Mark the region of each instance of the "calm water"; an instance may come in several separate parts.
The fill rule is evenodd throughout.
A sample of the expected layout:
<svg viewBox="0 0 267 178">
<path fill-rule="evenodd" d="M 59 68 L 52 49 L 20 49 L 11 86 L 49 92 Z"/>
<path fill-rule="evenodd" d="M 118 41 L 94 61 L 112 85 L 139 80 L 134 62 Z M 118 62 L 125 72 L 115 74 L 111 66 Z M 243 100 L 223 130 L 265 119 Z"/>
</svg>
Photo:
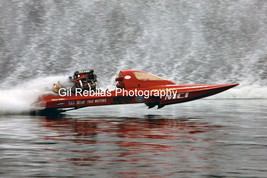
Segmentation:
<svg viewBox="0 0 267 178">
<path fill-rule="evenodd" d="M 194 102 L 169 106 L 160 110 L 148 110 L 142 105 L 130 105 L 121 106 L 88 108 L 77 111 L 70 112 L 63 116 L 50 118 L 42 116 L 14 115 L 0 115 L 0 160 L 0 177 L 87 177 L 91 176 L 98 177 L 210 177 L 214 176 L 223 177 L 265 177 L 267 173 L 267 100 L 200 100 Z"/>
</svg>

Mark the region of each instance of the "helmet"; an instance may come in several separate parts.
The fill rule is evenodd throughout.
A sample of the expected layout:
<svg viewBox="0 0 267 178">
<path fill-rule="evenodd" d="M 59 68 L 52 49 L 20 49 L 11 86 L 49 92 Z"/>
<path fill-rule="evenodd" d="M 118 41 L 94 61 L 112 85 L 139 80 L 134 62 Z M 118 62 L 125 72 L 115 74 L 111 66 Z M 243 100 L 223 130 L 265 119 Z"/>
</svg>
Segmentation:
<svg viewBox="0 0 267 178">
<path fill-rule="evenodd" d="M 90 73 L 94 73 L 94 70 L 90 70 Z"/>
<path fill-rule="evenodd" d="M 59 80 L 57 84 L 54 84 L 53 89 L 54 92 L 57 93 L 61 87 L 62 87 L 60 81 L 59 83 Z"/>
</svg>

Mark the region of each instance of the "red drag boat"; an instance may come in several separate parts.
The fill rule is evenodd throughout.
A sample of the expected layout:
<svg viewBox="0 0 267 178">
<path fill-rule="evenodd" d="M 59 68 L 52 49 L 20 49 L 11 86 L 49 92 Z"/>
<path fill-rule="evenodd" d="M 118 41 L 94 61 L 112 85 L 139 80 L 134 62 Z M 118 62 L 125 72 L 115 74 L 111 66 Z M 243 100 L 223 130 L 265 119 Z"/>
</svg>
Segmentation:
<svg viewBox="0 0 267 178">
<path fill-rule="evenodd" d="M 185 102 L 194 100 L 210 96 L 226 90 L 238 85 L 239 84 L 231 84 L 209 85 L 204 84 L 198 85 L 178 85 L 173 82 L 151 74 L 142 71 L 132 70 L 120 71 L 116 81 L 116 90 L 108 90 L 102 91 L 97 89 L 93 90 L 88 90 L 90 86 L 85 89 L 82 87 L 77 86 L 77 80 L 74 88 L 59 88 L 57 94 L 50 94 L 41 96 L 35 104 L 39 109 L 43 113 L 62 112 L 85 107 L 94 106 L 124 104 L 145 103 L 150 108 L 157 106 L 159 109 L 167 105 Z M 84 77 L 79 75 L 78 80 Z M 87 74 L 86 72 L 82 71 L 81 74 Z"/>
</svg>

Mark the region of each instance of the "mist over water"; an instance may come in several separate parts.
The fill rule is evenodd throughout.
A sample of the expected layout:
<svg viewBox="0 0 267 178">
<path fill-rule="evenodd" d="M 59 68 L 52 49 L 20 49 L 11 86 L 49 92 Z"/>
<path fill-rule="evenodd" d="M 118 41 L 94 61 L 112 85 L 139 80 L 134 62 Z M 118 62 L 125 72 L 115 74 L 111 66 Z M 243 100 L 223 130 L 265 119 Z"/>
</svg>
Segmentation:
<svg viewBox="0 0 267 178">
<path fill-rule="evenodd" d="M 40 1 L 28 0 L 20 1 L 14 0 L 1 2 L 0 7 L 0 62 L 1 96 L 5 89 L 20 85 L 24 80 L 31 81 L 52 76 L 61 76 L 70 75 L 76 70 L 88 68 L 94 68 L 102 86 L 111 86 L 119 70 L 132 69 L 144 70 L 172 80 L 177 83 L 190 84 L 207 83 L 211 84 L 230 83 L 241 83 L 240 87 L 224 97 L 266 98 L 267 69 L 267 2 L 254 0 L 225 1 L 167 0 L 156 1 L 152 0 L 143 1 L 139 0 L 133 1 L 125 0 L 58 1 L 54 0 Z M 43 88 L 36 85 L 36 89 Z"/>
</svg>

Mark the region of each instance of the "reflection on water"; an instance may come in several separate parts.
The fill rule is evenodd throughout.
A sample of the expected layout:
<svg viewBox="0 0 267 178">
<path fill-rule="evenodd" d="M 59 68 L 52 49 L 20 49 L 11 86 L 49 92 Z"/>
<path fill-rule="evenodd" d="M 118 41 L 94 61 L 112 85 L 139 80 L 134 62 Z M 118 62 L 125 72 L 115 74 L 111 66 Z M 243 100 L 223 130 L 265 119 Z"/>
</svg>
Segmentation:
<svg viewBox="0 0 267 178">
<path fill-rule="evenodd" d="M 267 172 L 266 164 L 267 158 L 262 155 L 267 155 L 267 131 L 265 105 L 261 104 L 255 104 L 242 111 L 237 103 L 243 104 L 237 100 L 235 105 L 222 101 L 209 101 L 213 104 L 207 104 L 193 108 L 196 112 L 184 118 L 175 113 L 189 113 L 190 108 L 186 105 L 174 111 L 170 108 L 163 111 L 175 114 L 173 116 L 153 115 L 144 115 L 140 117 L 122 117 L 104 116 L 83 116 L 89 111 L 83 111 L 83 115 L 64 115 L 58 118 L 48 118 L 40 116 L 0 116 L 0 149 L 1 153 L 0 172 L 0 177 L 15 177 L 19 176 L 30 177 L 87 177 L 91 176 L 102 177 L 138 177 L 142 176 L 153 177 L 184 177 L 219 176 L 242 177 L 246 176 L 263 177 Z M 140 114 L 142 110 L 136 107 L 135 112 Z M 225 103 L 217 106 L 212 103 Z M 203 116 L 194 116 L 196 113 Z"/>
<path fill-rule="evenodd" d="M 147 175 L 156 175 L 160 174 L 168 176 L 174 175 L 180 170 L 176 170 L 181 162 L 186 163 L 184 169 L 193 173 L 195 169 L 212 169 L 212 165 L 201 164 L 201 161 L 207 160 L 208 153 L 214 149 L 210 144 L 216 140 L 200 135 L 205 134 L 215 134 L 217 129 L 222 127 L 215 125 L 211 125 L 193 118 L 185 119 L 161 119 L 156 116 L 147 116 L 144 118 L 89 118 L 85 120 L 66 118 L 58 120 L 46 120 L 43 123 L 46 128 L 58 134 L 44 137 L 46 140 L 58 142 L 72 142 L 79 145 L 79 147 L 68 147 L 61 150 L 52 150 L 56 152 L 79 153 L 66 159 L 75 166 L 90 166 L 99 169 L 109 169 L 115 171 L 111 168 L 114 168 L 117 175 L 140 175 L 144 173 Z"/>
</svg>

